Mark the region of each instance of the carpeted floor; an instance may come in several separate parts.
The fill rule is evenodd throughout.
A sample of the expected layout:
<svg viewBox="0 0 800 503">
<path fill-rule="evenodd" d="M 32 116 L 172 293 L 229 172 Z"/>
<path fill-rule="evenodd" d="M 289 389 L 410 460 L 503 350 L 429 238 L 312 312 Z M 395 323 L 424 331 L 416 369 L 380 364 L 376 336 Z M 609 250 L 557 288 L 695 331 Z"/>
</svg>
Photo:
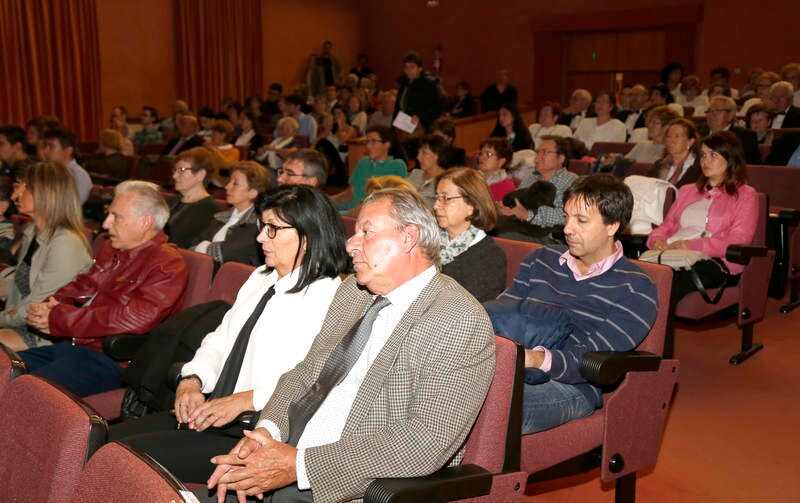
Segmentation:
<svg viewBox="0 0 800 503">
<path fill-rule="evenodd" d="M 777 309 L 785 302 L 770 299 L 765 320 L 755 328 L 755 339 L 765 344 L 764 349 L 739 366 L 731 366 L 727 360 L 739 348 L 739 337 L 734 320 L 727 324 L 683 326 L 676 331 L 676 357 L 681 360 L 681 376 L 656 467 L 649 473 L 639 474 L 637 502 L 723 503 L 750 502 L 800 502 L 800 308 L 789 314 L 780 314 Z M 528 485 L 524 502 L 612 502 L 614 498 L 613 486 L 603 487 L 599 479 L 599 470 L 579 477 L 538 485 Z"/>
</svg>

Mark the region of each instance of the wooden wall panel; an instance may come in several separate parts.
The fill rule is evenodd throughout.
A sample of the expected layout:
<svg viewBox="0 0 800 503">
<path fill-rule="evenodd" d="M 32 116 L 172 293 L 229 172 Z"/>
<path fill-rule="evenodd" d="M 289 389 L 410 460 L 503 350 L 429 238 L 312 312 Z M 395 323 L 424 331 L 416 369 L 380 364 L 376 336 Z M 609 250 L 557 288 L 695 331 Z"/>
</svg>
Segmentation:
<svg viewBox="0 0 800 503">
<path fill-rule="evenodd" d="M 664 30 L 657 29 L 655 30 L 648 30 L 621 32 L 617 34 L 615 66 L 614 70 L 618 71 L 641 70 L 660 69 L 664 63 Z"/>
<path fill-rule="evenodd" d="M 617 34 L 612 32 L 598 32 L 594 33 L 568 35 L 565 58 L 566 62 L 566 68 L 568 72 L 612 71 L 616 68 Z"/>
</svg>

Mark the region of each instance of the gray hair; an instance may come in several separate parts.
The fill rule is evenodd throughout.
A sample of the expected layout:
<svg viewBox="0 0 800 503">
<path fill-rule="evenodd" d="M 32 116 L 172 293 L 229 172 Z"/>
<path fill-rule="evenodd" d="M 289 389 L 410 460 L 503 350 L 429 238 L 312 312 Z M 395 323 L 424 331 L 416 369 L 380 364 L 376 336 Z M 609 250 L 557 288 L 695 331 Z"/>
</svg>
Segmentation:
<svg viewBox="0 0 800 503">
<path fill-rule="evenodd" d="M 779 81 L 772 84 L 770 88 L 770 93 L 771 93 L 778 89 L 785 89 L 789 95 L 793 94 L 795 90 L 793 84 L 787 81 Z"/>
<path fill-rule="evenodd" d="M 718 95 L 710 98 L 709 102 L 718 101 L 724 102 L 729 112 L 736 112 L 737 108 L 736 102 L 730 97 L 722 95 Z"/>
<path fill-rule="evenodd" d="M 313 149 L 300 149 L 288 155 L 285 160 L 296 159 L 302 162 L 304 167 L 304 176 L 317 179 L 319 188 L 326 184 L 329 170 L 328 162 L 324 155 Z"/>
<path fill-rule="evenodd" d="M 365 198 L 362 204 L 364 205 L 384 199 L 389 199 L 392 207 L 391 217 L 401 225 L 415 225 L 419 230 L 418 245 L 428 259 L 438 268 L 440 264 L 440 233 L 437 221 L 430 205 L 418 192 L 395 188 L 387 188 L 374 192 Z"/>
<path fill-rule="evenodd" d="M 161 231 L 165 226 L 169 218 L 170 210 L 163 196 L 160 191 L 160 187 L 155 183 L 139 180 L 127 180 L 118 184 L 115 188 L 114 193 L 115 197 L 124 194 L 133 193 L 137 196 L 134 203 L 134 207 L 137 213 L 141 216 L 153 216 L 154 220 L 153 227 L 155 231 Z"/>
</svg>

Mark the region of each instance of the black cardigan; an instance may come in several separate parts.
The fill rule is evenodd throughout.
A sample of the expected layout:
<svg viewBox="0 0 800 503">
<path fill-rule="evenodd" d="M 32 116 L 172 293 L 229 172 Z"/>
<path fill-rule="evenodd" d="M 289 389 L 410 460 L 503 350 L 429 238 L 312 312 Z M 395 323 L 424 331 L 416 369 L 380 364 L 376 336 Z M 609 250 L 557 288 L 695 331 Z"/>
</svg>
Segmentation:
<svg viewBox="0 0 800 503">
<path fill-rule="evenodd" d="M 456 257 L 452 262 L 442 266 L 441 272 L 452 277 L 476 298 L 480 302 L 494 299 L 505 289 L 507 260 L 504 252 L 494 241 L 491 237 L 487 236 Z"/>
</svg>

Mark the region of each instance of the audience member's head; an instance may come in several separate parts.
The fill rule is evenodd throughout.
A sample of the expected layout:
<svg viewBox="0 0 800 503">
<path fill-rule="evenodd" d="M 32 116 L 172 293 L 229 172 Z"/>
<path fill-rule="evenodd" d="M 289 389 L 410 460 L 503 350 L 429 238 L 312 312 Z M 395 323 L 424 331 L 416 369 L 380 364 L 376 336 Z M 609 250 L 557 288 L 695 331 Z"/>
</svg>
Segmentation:
<svg viewBox="0 0 800 503">
<path fill-rule="evenodd" d="M 456 137 L 456 129 L 454 120 L 447 117 L 441 117 L 432 122 L 430 130 L 432 135 L 440 136 L 446 140 L 448 144 L 452 144 Z"/>
<path fill-rule="evenodd" d="M 714 133 L 725 129 L 731 125 L 736 115 L 736 104 L 732 98 L 724 96 L 715 96 L 709 100 L 709 106 L 706 111 L 707 123 L 711 132 Z"/>
<path fill-rule="evenodd" d="M 396 189 L 385 189 L 373 193 L 365 198 L 356 223 L 355 234 L 348 240 L 347 249 L 353 260 L 357 281 L 368 288 L 370 292 L 381 295 L 387 294 L 433 265 L 439 265 L 439 229 L 428 202 L 415 191 Z"/>
<path fill-rule="evenodd" d="M 717 186 L 722 186 L 727 194 L 736 194 L 739 185 L 746 183 L 747 179 L 746 163 L 741 143 L 736 135 L 729 131 L 719 131 L 702 139 L 700 149 L 702 172 L 697 181 L 698 191 L 703 192 L 708 185 Z"/>
<path fill-rule="evenodd" d="M 523 119 L 516 106 L 512 103 L 503 103 L 498 110 L 498 115 L 497 124 L 503 128 L 507 133 L 512 131 L 516 133 L 526 129 L 526 126 Z"/>
<path fill-rule="evenodd" d="M 504 169 L 508 169 L 511 165 L 513 154 L 513 149 L 510 142 L 505 138 L 491 137 L 481 142 L 478 157 L 478 168 L 487 176 L 491 175 Z"/>
<path fill-rule="evenodd" d="M 99 147 L 98 151 L 106 155 L 117 154 L 121 153 L 124 148 L 124 138 L 119 132 L 113 129 L 104 129 L 99 133 L 98 138 Z"/>
<path fill-rule="evenodd" d="M 795 89 L 791 83 L 786 81 L 777 81 L 770 87 L 768 99 L 764 102 L 771 105 L 772 111 L 776 113 L 783 113 L 793 104 L 794 93 Z"/>
<path fill-rule="evenodd" d="M 471 168 L 460 167 L 450 169 L 437 178 L 434 210 L 439 226 L 447 231 L 449 239 L 455 238 L 472 225 L 485 231 L 493 229 L 497 219 L 496 207 L 489 188 L 484 177 L 477 171 Z"/>
<path fill-rule="evenodd" d="M 423 67 L 422 59 L 418 53 L 414 52 L 410 52 L 404 56 L 403 61 L 405 77 L 410 81 L 416 80 L 420 75 L 422 73 Z"/>
<path fill-rule="evenodd" d="M 245 211 L 255 203 L 259 197 L 265 193 L 270 187 L 270 176 L 266 168 L 257 162 L 251 161 L 241 161 L 230 167 L 230 178 L 225 188 L 226 192 L 226 202 L 235 208 L 239 211 Z"/>
<path fill-rule="evenodd" d="M 34 163 L 26 166 L 19 174 L 12 198 L 19 212 L 33 218 L 37 225 L 38 232 L 43 232 L 46 237 L 51 238 L 56 230 L 63 228 L 71 230 L 77 235 L 85 240 L 81 206 L 74 177 L 71 173 L 62 163 L 48 161 Z"/>
<path fill-rule="evenodd" d="M 397 98 L 396 91 L 392 90 L 381 93 L 380 98 L 380 103 L 379 108 L 380 112 L 384 115 L 392 115 L 396 104 L 396 96 Z"/>
<path fill-rule="evenodd" d="M 542 128 L 552 127 L 556 125 L 561 114 L 561 107 L 559 103 L 551 101 L 545 101 L 542 105 L 539 111 L 538 120 Z"/>
<path fill-rule="evenodd" d="M 569 102 L 570 106 L 574 112 L 578 113 L 586 111 L 589 107 L 592 102 L 592 96 L 590 92 L 585 89 L 577 89 L 572 92 Z"/>
<path fill-rule="evenodd" d="M 630 109 L 636 111 L 646 108 L 647 103 L 649 99 L 649 94 L 647 89 L 644 85 L 640 84 L 632 85 L 631 92 L 631 96 Z"/>
<path fill-rule="evenodd" d="M 708 93 L 708 97 L 711 98 L 716 96 L 720 96 L 731 97 L 732 95 L 731 88 L 727 84 L 720 82 L 714 83 L 709 87 Z"/>
<path fill-rule="evenodd" d="M 688 75 L 684 77 L 681 83 L 681 92 L 685 97 L 687 101 L 691 101 L 695 99 L 701 92 L 701 88 L 700 81 L 699 77 L 692 75 Z"/>
<path fill-rule="evenodd" d="M 664 135 L 666 131 L 666 127 L 670 122 L 679 117 L 672 107 L 665 105 L 652 108 L 647 112 L 646 125 L 648 133 L 648 139 L 658 144 L 662 144 L 664 139 Z"/>
<path fill-rule="evenodd" d="M 754 131 L 760 139 L 762 137 L 770 130 L 770 116 L 771 110 L 767 105 L 758 103 L 749 107 L 746 114 L 746 123 L 747 127 Z"/>
<path fill-rule="evenodd" d="M 276 128 L 277 136 L 284 139 L 294 137 L 299 129 L 299 125 L 297 121 L 294 117 L 288 116 L 280 119 L 277 124 Z"/>
<path fill-rule="evenodd" d="M 470 86 L 468 82 L 463 80 L 456 83 L 456 94 L 459 98 L 463 98 L 469 96 L 471 92 Z"/>
<path fill-rule="evenodd" d="M 670 62 L 661 69 L 660 76 L 660 83 L 666 84 L 669 89 L 672 89 L 678 85 L 682 80 L 684 71 L 684 67 L 680 63 L 674 62 Z"/>
<path fill-rule="evenodd" d="M 186 150 L 178 155 L 173 172 L 173 178 L 175 182 L 175 189 L 182 194 L 184 194 L 204 186 L 206 182 L 215 172 L 215 167 L 213 154 L 206 147 L 197 147 Z"/>
<path fill-rule="evenodd" d="M 800 63 L 787 63 L 781 70 L 781 79 L 788 82 L 792 84 L 794 89 L 796 90 L 800 89 Z"/>
<path fill-rule="evenodd" d="M 123 123 L 127 122 L 128 113 L 126 107 L 121 105 L 117 105 L 112 108 L 111 117 L 120 119 Z"/>
<path fill-rule="evenodd" d="M 710 72 L 710 81 L 712 84 L 717 83 L 722 83 L 727 85 L 729 81 L 730 77 L 730 71 L 727 67 L 713 67 Z"/>
<path fill-rule="evenodd" d="M 612 92 L 601 91 L 596 96 L 594 103 L 594 110 L 599 118 L 607 118 L 611 116 L 616 106 L 616 100 Z"/>
<path fill-rule="evenodd" d="M 421 169 L 429 176 L 437 176 L 441 170 L 450 166 L 451 162 L 450 157 L 452 151 L 448 143 L 442 136 L 436 135 L 431 135 L 421 138 L 418 153 L 418 159 Z"/>
<path fill-rule="evenodd" d="M 379 190 L 387 189 L 391 188 L 401 190 L 416 191 L 416 188 L 405 178 L 395 175 L 384 175 L 382 176 L 372 177 L 367 180 L 365 187 L 365 193 L 368 195 Z"/>
<path fill-rule="evenodd" d="M 553 173 L 566 166 L 569 157 L 568 152 L 569 147 L 563 137 L 550 135 L 546 135 L 541 137 L 536 153 L 536 169 L 538 173 L 545 174 Z"/>
<path fill-rule="evenodd" d="M 674 98 L 669 89 L 665 84 L 658 84 L 650 87 L 650 93 L 649 102 L 651 106 L 657 106 L 669 104 L 674 102 Z"/>
<path fill-rule="evenodd" d="M 279 101 L 281 97 L 283 92 L 283 88 L 282 84 L 278 83 L 270 83 L 267 93 L 267 102 L 275 102 Z"/>
<path fill-rule="evenodd" d="M 210 125 L 211 137 L 210 135 L 211 144 L 215 146 L 221 146 L 230 142 L 233 134 L 234 128 L 231 122 L 227 120 L 216 120 Z"/>
<path fill-rule="evenodd" d="M 10 166 L 11 166 L 17 161 L 25 158 L 24 146 L 26 139 L 26 134 L 25 130 L 18 126 L 14 125 L 0 126 L 0 160 Z"/>
<path fill-rule="evenodd" d="M 329 167 L 328 162 L 324 155 L 317 151 L 312 149 L 300 149 L 288 155 L 281 168 L 278 178 L 279 185 L 308 185 L 316 187 L 322 187 L 326 184 L 328 175 Z"/>
<path fill-rule="evenodd" d="M 765 71 L 757 78 L 755 87 L 756 95 L 759 98 L 763 101 L 767 101 L 769 99 L 770 89 L 772 85 L 780 80 L 780 77 L 777 73 L 769 71 Z"/>
<path fill-rule="evenodd" d="M 697 147 L 696 143 L 698 138 L 697 130 L 694 122 L 683 117 L 679 117 L 668 123 L 664 137 L 665 151 L 664 156 L 670 155 L 676 162 L 685 158 L 691 152 L 697 154 Z"/>
<path fill-rule="evenodd" d="M 46 129 L 45 121 L 42 116 L 38 116 L 26 122 L 26 141 L 28 145 L 36 147 L 40 141 L 43 141 L 43 136 Z"/>
<path fill-rule="evenodd" d="M 621 88 L 618 103 L 619 101 L 619 107 L 623 110 L 631 110 L 631 105 L 632 85 L 626 84 Z"/>
<path fill-rule="evenodd" d="M 197 118 L 191 115 L 183 115 L 178 118 L 176 124 L 178 133 L 180 137 L 187 138 L 192 136 L 197 133 L 198 129 L 198 122 Z"/>
<path fill-rule="evenodd" d="M 563 195 L 565 219 L 564 233 L 570 253 L 586 266 L 591 266 L 616 252 L 615 242 L 630 222 L 633 208 L 633 195 L 622 179 L 608 174 L 597 174 L 577 178 Z"/>
<path fill-rule="evenodd" d="M 509 70 L 505 69 L 500 69 L 497 73 L 496 83 L 498 87 L 502 87 L 504 88 L 509 85 L 510 81 L 510 74 Z"/>
<path fill-rule="evenodd" d="M 112 247 L 123 251 L 133 249 L 149 241 L 163 229 L 169 219 L 169 208 L 160 191 L 159 186 L 153 183 L 139 180 L 128 180 L 116 185 L 114 193 L 114 197 L 108 211 L 108 215 L 103 223 L 103 227 L 108 230 L 109 237 Z"/>
<path fill-rule="evenodd" d="M 65 165 L 73 161 L 76 156 L 77 142 L 74 132 L 64 127 L 59 126 L 45 131 L 44 136 L 44 156 L 46 160 L 57 162 Z"/>
<path fill-rule="evenodd" d="M 385 126 L 375 125 L 367 128 L 366 133 L 367 156 L 374 162 L 380 162 L 387 159 L 392 146 L 395 140 L 394 134 L 391 128 Z"/>
<path fill-rule="evenodd" d="M 302 112 L 302 108 L 304 101 L 302 97 L 297 95 L 290 95 L 283 98 L 286 104 L 286 111 L 289 116 L 299 116 Z"/>
<path fill-rule="evenodd" d="M 140 121 L 143 127 L 149 127 L 158 122 L 159 120 L 157 109 L 151 106 L 143 106 L 140 115 Z"/>
</svg>

